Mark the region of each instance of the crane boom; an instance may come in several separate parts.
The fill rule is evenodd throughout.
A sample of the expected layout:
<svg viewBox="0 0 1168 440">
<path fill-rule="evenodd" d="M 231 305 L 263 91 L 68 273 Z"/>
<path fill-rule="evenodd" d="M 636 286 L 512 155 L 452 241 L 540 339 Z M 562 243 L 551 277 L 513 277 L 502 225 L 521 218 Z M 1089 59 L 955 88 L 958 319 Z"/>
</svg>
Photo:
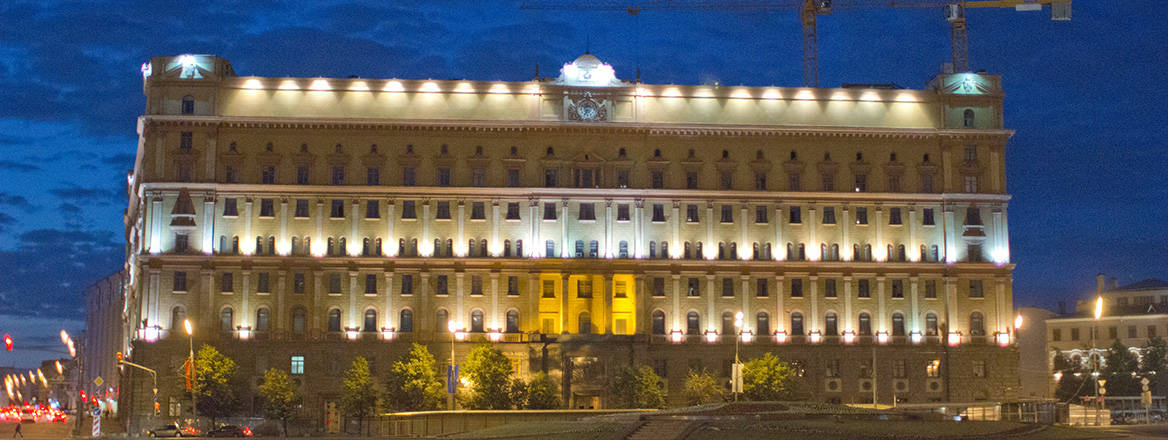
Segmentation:
<svg viewBox="0 0 1168 440">
<path fill-rule="evenodd" d="M 1019 11 L 1040 9 L 1045 5 L 1051 5 L 1052 20 L 1061 21 L 1070 20 L 1070 8 L 1072 0 L 647 0 L 643 1 L 601 0 L 592 1 L 554 0 L 525 0 L 520 9 L 537 10 L 605 11 L 623 11 L 634 16 L 645 10 L 740 11 L 798 10 L 803 32 L 804 87 L 818 87 L 817 26 L 817 16 L 831 14 L 833 9 L 890 8 L 943 8 L 949 21 L 953 64 L 956 71 L 968 71 L 968 53 L 967 30 L 964 14 L 964 8 L 1014 8 Z"/>
</svg>

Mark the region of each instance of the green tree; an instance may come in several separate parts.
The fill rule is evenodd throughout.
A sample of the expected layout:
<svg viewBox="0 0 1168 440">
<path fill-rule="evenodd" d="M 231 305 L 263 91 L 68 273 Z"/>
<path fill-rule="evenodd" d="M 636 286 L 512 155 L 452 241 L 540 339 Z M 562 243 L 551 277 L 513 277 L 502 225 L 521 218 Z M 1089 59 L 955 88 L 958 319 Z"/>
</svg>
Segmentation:
<svg viewBox="0 0 1168 440">
<path fill-rule="evenodd" d="M 233 415 L 240 405 L 236 391 L 238 387 L 236 375 L 237 368 L 235 362 L 230 358 L 224 355 L 211 345 L 202 345 L 196 354 L 196 373 L 193 385 L 194 391 L 197 396 L 197 410 L 200 415 L 210 418 L 214 425 L 218 419 Z"/>
<path fill-rule="evenodd" d="M 472 409 L 510 409 L 513 405 L 510 393 L 511 375 L 511 361 L 499 350 L 488 344 L 479 344 L 474 347 L 468 355 L 461 370 L 461 374 L 465 376 L 470 383 L 471 389 L 465 400 L 465 404 Z"/>
<path fill-rule="evenodd" d="M 663 380 L 648 366 L 642 366 L 638 368 L 630 367 L 620 368 L 612 377 L 609 387 L 609 393 L 614 402 L 614 407 L 621 408 L 663 408 L 665 404 L 665 392 L 660 384 Z"/>
<path fill-rule="evenodd" d="M 724 402 L 726 392 L 715 377 L 704 369 L 702 372 L 690 371 L 684 385 L 684 395 L 688 405 L 697 405 L 720 402 Z"/>
<path fill-rule="evenodd" d="M 277 368 L 270 368 L 264 375 L 264 382 L 259 388 L 259 392 L 264 401 L 263 409 L 265 416 L 269 419 L 280 421 L 283 436 L 287 437 L 287 422 L 294 416 L 296 408 L 300 406 L 302 399 L 299 391 L 293 385 L 287 373 Z"/>
<path fill-rule="evenodd" d="M 411 350 L 403 359 L 393 363 L 386 386 L 385 403 L 390 409 L 398 411 L 413 411 L 436 410 L 441 408 L 445 399 L 443 384 L 438 377 L 436 362 L 434 357 L 425 346 L 413 342 Z"/>
<path fill-rule="evenodd" d="M 559 388 L 554 380 L 544 373 L 538 373 L 526 386 L 526 402 L 524 406 L 525 409 L 559 409 L 562 405 Z"/>
<path fill-rule="evenodd" d="M 1108 396 L 1137 396 L 1142 388 L 1138 378 L 1133 375 L 1139 371 L 1139 358 L 1127 348 L 1120 340 L 1116 339 L 1108 349 L 1101 375 L 1106 381 L 1105 385 Z"/>
<path fill-rule="evenodd" d="M 1164 381 L 1160 379 L 1161 375 L 1168 374 L 1168 342 L 1156 335 L 1148 340 L 1143 348 L 1142 356 L 1139 369 L 1141 376 L 1148 378 L 1150 382 L 1149 387 L 1155 395 L 1162 395 L 1164 391 L 1160 388 L 1164 385 Z"/>
<path fill-rule="evenodd" d="M 378 385 L 371 375 L 368 361 L 363 357 L 355 358 L 350 368 L 345 371 L 343 379 L 343 386 L 341 398 L 341 407 L 343 414 L 347 417 L 359 419 L 359 429 L 364 429 L 364 419 L 374 414 L 378 409 L 381 392 Z"/>
<path fill-rule="evenodd" d="M 743 394 L 746 399 L 757 401 L 769 401 L 800 400 L 802 396 L 798 389 L 799 374 L 790 364 L 782 361 L 771 353 L 766 353 L 763 357 L 752 359 L 743 365 Z"/>
<path fill-rule="evenodd" d="M 1059 379 L 1055 391 L 1055 398 L 1060 401 L 1067 402 L 1072 402 L 1082 391 L 1087 374 L 1085 374 L 1081 364 L 1073 361 L 1056 349 L 1052 352 L 1053 360 L 1053 370 Z"/>
</svg>

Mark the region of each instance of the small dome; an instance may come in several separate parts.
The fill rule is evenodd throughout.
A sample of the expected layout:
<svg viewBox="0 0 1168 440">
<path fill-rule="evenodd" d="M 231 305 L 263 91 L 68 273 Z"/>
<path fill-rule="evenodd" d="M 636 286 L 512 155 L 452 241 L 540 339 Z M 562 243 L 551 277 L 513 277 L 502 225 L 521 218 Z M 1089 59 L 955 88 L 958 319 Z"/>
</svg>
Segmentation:
<svg viewBox="0 0 1168 440">
<path fill-rule="evenodd" d="M 597 57 L 587 52 L 576 59 L 571 63 L 579 67 L 587 66 L 588 67 L 597 67 L 603 64 Z"/>
</svg>

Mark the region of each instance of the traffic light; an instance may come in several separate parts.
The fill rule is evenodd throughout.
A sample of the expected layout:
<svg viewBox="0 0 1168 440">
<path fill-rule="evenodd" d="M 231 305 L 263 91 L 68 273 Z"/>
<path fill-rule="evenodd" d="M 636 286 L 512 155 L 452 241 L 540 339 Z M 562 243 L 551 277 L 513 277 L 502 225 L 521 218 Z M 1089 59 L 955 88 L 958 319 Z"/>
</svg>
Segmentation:
<svg viewBox="0 0 1168 440">
<path fill-rule="evenodd" d="M 116 354 L 116 358 L 119 362 L 123 361 L 123 358 L 124 356 L 122 352 L 117 352 Z"/>
<path fill-rule="evenodd" d="M 160 402 L 154 402 L 154 414 L 155 416 L 159 416 L 161 412 Z"/>
<path fill-rule="evenodd" d="M 13 347 L 13 340 L 9 334 L 5 334 L 4 339 L 5 347 L 7 351 L 12 351 Z"/>
</svg>

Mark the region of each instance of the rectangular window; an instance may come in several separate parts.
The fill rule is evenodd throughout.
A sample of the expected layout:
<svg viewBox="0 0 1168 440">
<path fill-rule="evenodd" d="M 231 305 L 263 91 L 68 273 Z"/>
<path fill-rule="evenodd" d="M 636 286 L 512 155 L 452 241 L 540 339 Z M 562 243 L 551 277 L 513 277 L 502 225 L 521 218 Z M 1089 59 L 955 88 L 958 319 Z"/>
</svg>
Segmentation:
<svg viewBox="0 0 1168 440">
<path fill-rule="evenodd" d="M 1128 332 L 1127 330 L 1128 338 L 1137 338 L 1138 336 L 1138 331 L 1136 326 L 1132 325 L 1128 327 Z"/>
<path fill-rule="evenodd" d="M 801 191 L 801 177 L 799 173 L 789 173 L 788 176 L 788 191 Z"/>
<path fill-rule="evenodd" d="M 304 356 L 300 355 L 292 356 L 291 357 L 290 374 L 295 375 L 303 375 L 305 370 L 305 360 Z"/>
<path fill-rule="evenodd" d="M 256 289 L 257 293 L 271 293 L 270 284 L 270 274 L 266 272 L 261 272 L 257 274 L 257 287 Z"/>
<path fill-rule="evenodd" d="M 866 279 L 858 280 L 858 292 L 857 296 L 860 298 L 871 298 L 870 285 L 870 281 Z"/>
<path fill-rule="evenodd" d="M 937 299 L 937 285 L 936 280 L 925 280 L 925 299 Z"/>
<path fill-rule="evenodd" d="M 920 187 L 922 193 L 934 193 L 934 178 L 932 174 L 922 174 L 921 177 Z"/>
<path fill-rule="evenodd" d="M 768 279 L 764 278 L 760 278 L 756 280 L 756 297 L 769 297 L 769 286 Z"/>
<path fill-rule="evenodd" d="M 894 298 L 904 298 L 904 282 L 900 279 L 892 280 L 891 290 L 892 288 L 891 297 Z"/>
<path fill-rule="evenodd" d="M 263 166 L 261 173 L 261 184 L 275 184 L 275 175 L 276 177 L 275 167 L 271 166 Z"/>
<path fill-rule="evenodd" d="M 440 296 L 444 296 L 449 294 L 448 285 L 448 275 L 438 275 L 436 278 L 436 285 L 435 294 Z"/>
<path fill-rule="evenodd" d="M 344 167 L 332 167 L 332 185 L 344 185 L 344 176 L 345 172 Z"/>
<path fill-rule="evenodd" d="M 722 279 L 722 293 L 721 291 L 723 297 L 734 297 L 734 278 L 727 277 Z"/>
<path fill-rule="evenodd" d="M 789 224 L 801 224 L 801 207 L 797 206 L 791 206 L 789 209 Z"/>
<path fill-rule="evenodd" d="M 836 224 L 836 221 L 834 207 L 823 207 L 823 216 L 822 223 L 826 225 Z"/>
<path fill-rule="evenodd" d="M 339 273 L 330 273 L 328 280 L 328 294 L 338 294 L 342 293 L 341 276 Z"/>
<path fill-rule="evenodd" d="M 965 176 L 963 182 L 964 180 L 964 193 L 974 193 L 978 192 L 978 176 Z"/>
<path fill-rule="evenodd" d="M 1148 325 L 1146 329 L 1147 333 L 1146 337 L 1148 338 L 1152 338 L 1157 336 L 1157 327 L 1154 325 Z"/>
<path fill-rule="evenodd" d="M 377 275 L 373 274 L 366 274 L 365 279 L 365 288 L 364 293 L 367 295 L 373 295 L 377 293 Z"/>
<path fill-rule="evenodd" d="M 840 377 L 841 370 L 840 367 L 840 359 L 831 359 L 826 361 L 826 369 L 825 376 L 831 378 Z"/>
<path fill-rule="evenodd" d="M 482 168 L 473 168 L 472 171 L 472 183 L 471 183 L 473 187 L 485 187 L 485 170 Z"/>
<path fill-rule="evenodd" d="M 698 174 L 695 172 L 686 172 L 686 189 L 698 189 Z"/>
<path fill-rule="evenodd" d="M 555 282 L 552 280 L 544 280 L 542 283 L 542 298 L 555 298 Z"/>
<path fill-rule="evenodd" d="M 472 202 L 471 217 L 472 220 L 485 220 L 485 202 Z"/>
<path fill-rule="evenodd" d="M 630 175 L 629 174 L 629 170 L 625 169 L 617 170 L 617 188 L 628 188 Z"/>
<path fill-rule="evenodd" d="M 893 207 L 895 208 L 890 208 L 889 215 L 889 225 L 901 225 L 902 223 L 901 212 L 901 208 L 897 207 Z"/>
<path fill-rule="evenodd" d="M 331 200 L 330 218 L 344 218 L 344 200 Z"/>
<path fill-rule="evenodd" d="M 1071 341 L 1079 341 L 1080 337 L 1080 329 L 1078 328 L 1072 328 L 1070 334 Z"/>
<path fill-rule="evenodd" d="M 175 237 L 174 248 L 174 252 L 179 253 L 186 253 L 189 249 L 189 238 L 187 234 L 176 234 Z"/>
<path fill-rule="evenodd" d="M 968 162 L 974 162 L 978 160 L 977 149 L 976 145 L 968 145 L 964 147 L 964 160 Z"/>
<path fill-rule="evenodd" d="M 726 171 L 721 172 L 719 177 L 720 189 L 725 190 L 729 190 L 733 188 L 733 176 L 732 172 Z"/>
<path fill-rule="evenodd" d="M 507 187 L 520 187 L 520 173 L 519 169 L 507 169 Z"/>
<path fill-rule="evenodd" d="M 544 203 L 543 216 L 543 220 L 551 220 L 553 221 L 557 219 L 556 203 L 552 202 Z"/>
<path fill-rule="evenodd" d="M 822 174 L 822 191 L 829 192 L 834 190 L 834 174 Z"/>
<path fill-rule="evenodd" d="M 227 293 L 234 292 L 233 273 L 227 272 L 221 274 L 221 292 Z"/>
<path fill-rule="evenodd" d="M 688 205 L 686 210 L 687 222 L 692 223 L 696 223 L 700 221 L 699 213 L 699 209 L 698 205 L 691 204 Z"/>
<path fill-rule="evenodd" d="M 630 206 L 627 204 L 617 204 L 617 216 L 616 221 L 630 221 Z"/>
<path fill-rule="evenodd" d="M 761 191 L 765 191 L 767 188 L 767 176 L 765 172 L 757 172 L 754 179 L 755 185 L 755 190 Z"/>
<path fill-rule="evenodd" d="M 825 291 L 825 298 L 837 298 L 837 285 L 835 279 L 827 279 L 824 281 Z"/>
<path fill-rule="evenodd" d="M 651 171 L 651 189 L 662 189 L 663 187 L 664 175 L 663 171 Z"/>
<path fill-rule="evenodd" d="M 403 274 L 401 277 L 400 295 L 413 295 L 413 278 L 412 274 Z"/>
<path fill-rule="evenodd" d="M 854 191 L 859 192 L 866 192 L 866 186 L 867 176 L 865 175 L 859 174 L 855 176 L 855 182 Z"/>
<path fill-rule="evenodd" d="M 436 214 L 435 219 L 446 220 L 452 219 L 451 218 L 450 201 L 438 201 L 436 207 Z"/>
<path fill-rule="evenodd" d="M 483 296 L 483 286 L 482 277 L 477 275 L 471 276 L 471 289 L 470 294 L 473 296 Z"/>
<path fill-rule="evenodd" d="M 687 278 L 687 297 L 696 297 L 700 296 L 700 280 L 697 278 Z"/>
<path fill-rule="evenodd" d="M 300 294 L 305 293 L 306 283 L 306 278 L 304 273 L 298 273 L 294 273 L 293 280 L 293 293 Z"/>
<path fill-rule="evenodd" d="M 305 166 L 297 166 L 297 184 L 304 185 L 309 184 L 309 167 Z"/>
<path fill-rule="evenodd" d="M 730 205 L 722 205 L 721 208 L 721 220 L 720 218 L 721 223 L 733 223 L 733 207 Z"/>
<path fill-rule="evenodd" d="M 557 170 L 552 168 L 547 168 L 549 169 L 545 169 L 545 179 L 544 186 L 549 188 L 558 187 Z"/>
<path fill-rule="evenodd" d="M 416 219 L 416 206 L 415 201 L 402 201 L 402 206 L 401 219 Z"/>
<path fill-rule="evenodd" d="M 380 184 L 380 172 L 379 168 L 373 167 L 369 167 L 367 170 L 367 183 L 365 184 L 372 186 Z"/>
<path fill-rule="evenodd" d="M 654 204 L 652 207 L 652 213 L 651 222 L 665 222 L 664 205 L 662 204 Z"/>
<path fill-rule="evenodd" d="M 374 219 L 380 218 L 380 208 L 379 201 L 375 200 L 370 200 L 366 202 L 366 209 L 365 218 Z"/>
<path fill-rule="evenodd" d="M 451 182 L 451 172 L 450 168 L 437 168 L 437 186 L 444 187 L 450 186 Z"/>
<path fill-rule="evenodd" d="M 238 172 L 235 167 L 236 166 L 230 165 L 225 165 L 225 183 L 238 183 Z"/>
<path fill-rule="evenodd" d="M 191 152 L 193 145 L 193 137 L 192 132 L 186 131 L 180 132 L 180 150 L 185 153 Z"/>
<path fill-rule="evenodd" d="M 970 280 L 969 285 L 969 298 L 984 298 L 983 285 L 982 280 Z"/>
<path fill-rule="evenodd" d="M 867 207 L 856 207 L 856 221 L 855 219 L 857 225 L 868 225 Z"/>
<path fill-rule="evenodd" d="M 173 286 L 172 290 L 175 292 L 187 292 L 187 283 L 186 272 L 175 272 L 173 276 Z"/>
<path fill-rule="evenodd" d="M 1055 328 L 1057 329 L 1052 329 L 1051 337 L 1052 341 L 1056 342 L 1061 341 L 1062 337 L 1062 333 L 1061 329 Z"/>
<path fill-rule="evenodd" d="M 934 209 L 930 208 L 924 208 L 922 211 L 922 225 L 931 226 L 935 225 L 935 220 Z"/>
<path fill-rule="evenodd" d="M 302 199 L 297 199 L 295 207 L 294 217 L 301 218 L 305 218 L 309 217 L 309 207 L 308 200 Z"/>
<path fill-rule="evenodd" d="M 652 295 L 655 297 L 665 297 L 665 278 L 657 277 L 652 279 Z"/>
<path fill-rule="evenodd" d="M 520 220 L 520 204 L 517 202 L 509 202 L 507 205 L 506 220 Z"/>
<path fill-rule="evenodd" d="M 803 298 L 803 280 L 797 278 L 791 280 L 791 290 L 790 297 L 795 298 Z"/>
<path fill-rule="evenodd" d="M 416 171 L 414 167 L 403 167 L 402 171 L 403 181 L 402 186 L 416 186 Z"/>
<path fill-rule="evenodd" d="M 768 210 L 767 206 L 759 205 L 761 206 L 756 206 L 755 213 L 755 222 L 758 224 L 764 224 L 768 223 Z"/>
<path fill-rule="evenodd" d="M 231 198 L 225 198 L 224 201 L 224 205 L 223 216 L 228 217 L 238 217 L 237 199 Z"/>
<path fill-rule="evenodd" d="M 519 283 L 519 280 L 517 276 L 508 276 L 507 281 L 507 296 L 519 296 L 519 291 L 518 287 Z"/>
<path fill-rule="evenodd" d="M 576 288 L 577 298 L 592 298 L 592 281 L 590 280 L 580 279 L 582 280 L 577 280 L 577 284 Z"/>
<path fill-rule="evenodd" d="M 580 203 L 579 206 L 578 220 L 585 221 L 593 221 L 596 219 L 595 214 L 594 208 L 595 208 L 593 203 Z"/>
<path fill-rule="evenodd" d="M 941 373 L 940 364 L 941 366 L 941 362 L 938 358 L 930 361 L 926 366 L 926 373 L 927 377 L 932 378 L 936 378 L 940 377 Z"/>
<path fill-rule="evenodd" d="M 1118 337 L 1118 332 L 1117 327 L 1113 326 L 1112 326 L 1108 328 L 1108 339 L 1117 339 Z"/>
</svg>

